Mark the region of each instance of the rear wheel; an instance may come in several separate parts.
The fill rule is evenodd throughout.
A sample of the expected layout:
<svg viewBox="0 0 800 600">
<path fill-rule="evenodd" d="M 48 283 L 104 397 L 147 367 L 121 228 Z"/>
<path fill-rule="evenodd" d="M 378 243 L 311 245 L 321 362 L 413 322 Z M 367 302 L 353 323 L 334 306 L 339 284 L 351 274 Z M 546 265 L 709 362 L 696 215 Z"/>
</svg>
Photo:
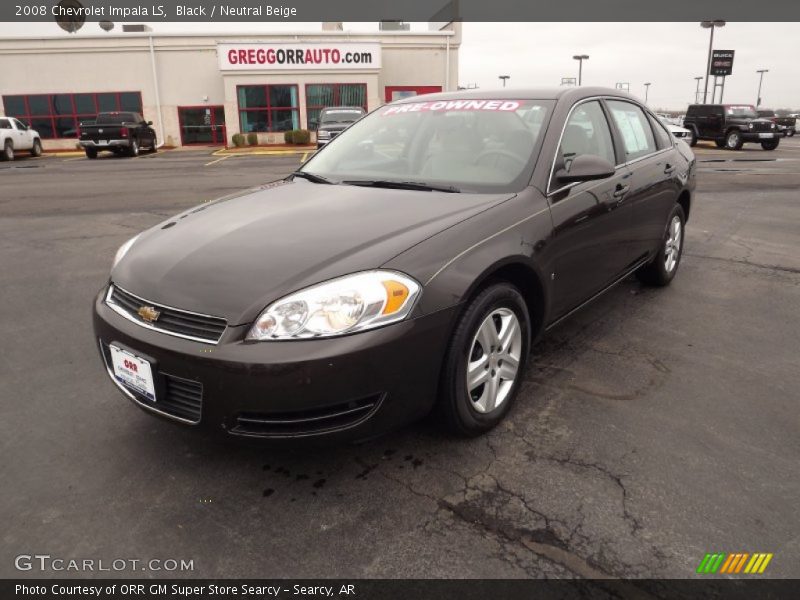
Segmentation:
<svg viewBox="0 0 800 600">
<path fill-rule="evenodd" d="M 651 261 L 640 268 L 636 273 L 637 278 L 645 284 L 659 286 L 665 286 L 669 284 L 677 271 L 682 255 L 685 219 L 684 211 L 680 205 L 676 203 L 669 215 L 661 247 L 656 255 Z"/>
<path fill-rule="evenodd" d="M 495 427 L 508 413 L 522 381 L 529 347 L 530 320 L 526 304 L 518 289 L 507 283 L 497 283 L 485 289 L 471 301 L 460 318 L 454 332 L 445 358 L 440 389 L 441 394 L 439 407 L 446 423 L 453 432 L 463 436 L 477 436 Z"/>
<path fill-rule="evenodd" d="M 13 143 L 9 140 L 5 142 L 2 155 L 2 160 L 7 161 L 14 161 L 14 154 Z"/>
<path fill-rule="evenodd" d="M 692 147 L 696 146 L 696 145 L 698 141 L 698 137 L 696 131 L 692 128 L 691 130 L 690 128 L 689 139 L 689 145 Z"/>
<path fill-rule="evenodd" d="M 771 151 L 775 150 L 779 145 L 779 139 L 772 139 L 774 140 L 769 140 L 761 142 L 761 145 L 764 150 Z"/>
<path fill-rule="evenodd" d="M 743 144 L 743 140 L 741 134 L 738 130 L 731 130 L 726 134 L 725 141 L 725 147 L 730 150 L 740 150 Z"/>
<path fill-rule="evenodd" d="M 789 129 L 786 134 L 788 138 L 789 137 L 793 137 L 795 134 L 795 130 L 793 129 Z"/>
<path fill-rule="evenodd" d="M 725 140 L 715 140 L 715 143 L 718 148 L 724 148 L 726 147 L 726 143 Z"/>
<path fill-rule="evenodd" d="M 139 154 L 139 144 L 137 140 L 133 138 L 130 142 L 130 145 L 128 151 L 129 156 L 134 157 L 138 156 Z"/>
<path fill-rule="evenodd" d="M 86 147 L 85 150 L 86 157 L 89 159 L 96 159 L 98 154 L 97 150 L 94 148 L 90 148 Z"/>
<path fill-rule="evenodd" d="M 37 139 L 33 141 L 33 146 L 31 151 L 31 155 L 34 157 L 40 157 L 42 154 L 42 149 L 41 140 Z"/>
</svg>

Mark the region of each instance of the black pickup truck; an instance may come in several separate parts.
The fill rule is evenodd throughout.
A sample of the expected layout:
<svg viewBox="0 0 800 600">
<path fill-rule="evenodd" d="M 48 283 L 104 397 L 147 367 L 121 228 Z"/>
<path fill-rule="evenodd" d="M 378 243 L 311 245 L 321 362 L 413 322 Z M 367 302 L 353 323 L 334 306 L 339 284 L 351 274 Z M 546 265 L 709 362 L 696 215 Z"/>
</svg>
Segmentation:
<svg viewBox="0 0 800 600">
<path fill-rule="evenodd" d="M 87 157 L 91 159 L 96 158 L 99 151 L 108 150 L 118 154 L 126 154 L 130 156 L 137 156 L 142 148 L 146 148 L 152 152 L 157 152 L 157 139 L 151 121 L 145 121 L 140 114 L 133 112 L 106 112 L 98 114 L 96 120 L 92 123 L 81 123 L 79 143 L 85 151 Z"/>
<path fill-rule="evenodd" d="M 796 118 L 789 116 L 779 116 L 772 110 L 765 110 L 758 110 L 758 115 L 759 117 L 768 119 L 775 123 L 779 131 L 782 131 L 787 137 L 791 137 L 795 134 L 796 128 Z"/>
</svg>

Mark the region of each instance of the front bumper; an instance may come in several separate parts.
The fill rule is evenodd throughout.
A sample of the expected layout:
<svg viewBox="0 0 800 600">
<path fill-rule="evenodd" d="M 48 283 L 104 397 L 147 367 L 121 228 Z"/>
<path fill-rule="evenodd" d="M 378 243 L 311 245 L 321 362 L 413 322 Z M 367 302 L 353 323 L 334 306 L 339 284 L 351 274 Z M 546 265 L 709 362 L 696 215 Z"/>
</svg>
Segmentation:
<svg viewBox="0 0 800 600">
<path fill-rule="evenodd" d="M 99 150 L 122 147 L 130 147 L 130 139 L 113 139 L 99 143 L 93 140 L 83 140 L 79 141 L 79 145 L 84 148 L 93 148 Z"/>
<path fill-rule="evenodd" d="M 782 133 L 777 131 L 765 132 L 760 132 L 742 131 L 741 134 L 742 140 L 746 142 L 758 142 L 781 138 L 784 137 Z"/>
<path fill-rule="evenodd" d="M 420 418 L 429 412 L 435 402 L 441 364 L 457 307 L 370 331 L 332 339 L 251 343 L 243 342 L 248 326 L 229 327 L 221 343 L 214 345 L 179 338 L 143 328 L 112 311 L 104 302 L 105 288 L 95 299 L 93 317 L 95 335 L 107 373 L 124 394 L 142 409 L 165 418 L 246 437 L 275 438 L 322 437 L 353 440 L 369 438 Z M 114 378 L 107 347 L 111 342 L 151 362 L 157 398 L 154 402 L 130 390 Z"/>
</svg>

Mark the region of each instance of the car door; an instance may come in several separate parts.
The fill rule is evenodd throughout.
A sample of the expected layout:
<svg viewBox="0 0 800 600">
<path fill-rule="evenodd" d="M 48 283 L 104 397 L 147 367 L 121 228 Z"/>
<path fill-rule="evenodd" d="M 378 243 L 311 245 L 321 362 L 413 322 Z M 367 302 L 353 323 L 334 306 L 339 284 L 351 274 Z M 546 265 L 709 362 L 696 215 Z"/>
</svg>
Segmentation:
<svg viewBox="0 0 800 600">
<path fill-rule="evenodd" d="M 14 135 L 13 133 L 14 147 L 17 150 L 30 150 L 32 147 L 32 138 L 29 130 L 26 125 L 14 118 L 10 118 L 11 121 L 14 126 Z"/>
<path fill-rule="evenodd" d="M 684 163 L 674 146 L 671 134 L 651 115 L 639 105 L 625 100 L 607 100 L 616 135 L 625 152 L 625 162 L 631 174 L 631 188 L 627 200 L 632 210 L 633 225 L 631 239 L 630 266 L 649 256 L 661 244 L 668 215 L 680 192 L 676 174 Z"/>
<path fill-rule="evenodd" d="M 553 242 L 549 250 L 552 285 L 552 313 L 555 318 L 562 316 L 613 282 L 623 271 L 629 260 L 627 255 L 630 245 L 631 214 L 625 198 L 630 187 L 628 169 L 618 166 L 614 175 L 606 179 L 566 185 L 560 185 L 554 174 L 577 156 L 584 154 L 601 156 L 614 165 L 620 163 L 606 112 L 599 100 L 588 100 L 577 104 L 568 116 L 553 164 L 548 191 L 548 200 L 554 228 Z"/>
</svg>

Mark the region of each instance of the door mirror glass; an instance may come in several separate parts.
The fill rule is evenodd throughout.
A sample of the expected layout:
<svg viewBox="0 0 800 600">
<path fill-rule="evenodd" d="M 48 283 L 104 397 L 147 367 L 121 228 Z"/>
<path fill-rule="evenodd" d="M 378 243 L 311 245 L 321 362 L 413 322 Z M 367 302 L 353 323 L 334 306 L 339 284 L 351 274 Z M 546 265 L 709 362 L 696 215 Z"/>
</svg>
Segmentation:
<svg viewBox="0 0 800 600">
<path fill-rule="evenodd" d="M 613 176 L 615 172 L 615 167 L 606 159 L 596 155 L 585 154 L 577 156 L 571 160 L 568 167 L 559 169 L 556 173 L 556 177 L 560 183 L 572 183 L 604 179 Z"/>
<path fill-rule="evenodd" d="M 145 123 L 149 126 L 152 126 L 153 125 L 153 121 L 148 121 Z"/>
</svg>

